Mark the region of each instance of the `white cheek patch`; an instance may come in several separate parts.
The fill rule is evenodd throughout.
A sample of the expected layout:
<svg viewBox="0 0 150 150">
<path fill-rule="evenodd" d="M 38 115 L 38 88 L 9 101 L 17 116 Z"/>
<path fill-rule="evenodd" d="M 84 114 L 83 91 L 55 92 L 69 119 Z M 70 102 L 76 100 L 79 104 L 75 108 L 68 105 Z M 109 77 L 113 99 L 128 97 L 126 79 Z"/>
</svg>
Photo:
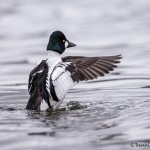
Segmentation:
<svg viewBox="0 0 150 150">
<path fill-rule="evenodd" d="M 69 47 L 68 46 L 68 42 L 66 40 L 65 42 L 65 48 Z"/>
</svg>

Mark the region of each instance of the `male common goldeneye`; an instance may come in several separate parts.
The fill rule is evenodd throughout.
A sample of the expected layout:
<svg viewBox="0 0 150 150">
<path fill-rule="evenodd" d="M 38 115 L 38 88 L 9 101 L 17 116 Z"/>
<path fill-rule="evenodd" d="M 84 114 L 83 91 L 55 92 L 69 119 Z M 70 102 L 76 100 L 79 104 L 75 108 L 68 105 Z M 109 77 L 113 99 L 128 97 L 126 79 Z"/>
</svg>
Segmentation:
<svg viewBox="0 0 150 150">
<path fill-rule="evenodd" d="M 26 109 L 33 110 L 40 110 L 44 102 L 46 104 L 47 108 L 48 108 L 52 111 L 56 110 L 60 105 L 63 101 L 69 89 L 74 85 L 79 82 L 84 81 L 95 79 L 100 76 L 103 76 L 111 71 L 116 67 L 118 67 L 114 64 L 120 63 L 119 59 L 122 59 L 120 55 L 113 56 L 99 57 L 89 57 L 73 56 L 61 57 L 61 55 L 65 50 L 67 48 L 76 46 L 76 45 L 68 41 L 64 34 L 60 31 L 56 31 L 51 34 L 48 45 L 47 44 L 48 57 L 46 60 L 42 60 L 31 72 L 29 76 L 28 90 L 30 95 L 30 96 Z"/>
</svg>

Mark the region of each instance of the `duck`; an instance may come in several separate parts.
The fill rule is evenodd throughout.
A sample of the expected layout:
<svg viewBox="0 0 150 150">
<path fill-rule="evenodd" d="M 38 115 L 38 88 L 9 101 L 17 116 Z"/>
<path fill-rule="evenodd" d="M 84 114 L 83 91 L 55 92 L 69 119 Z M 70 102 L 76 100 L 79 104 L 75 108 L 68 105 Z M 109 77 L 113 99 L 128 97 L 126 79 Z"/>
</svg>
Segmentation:
<svg viewBox="0 0 150 150">
<path fill-rule="evenodd" d="M 85 56 L 70 56 L 62 57 L 62 55 L 65 51 L 68 48 L 75 47 L 76 45 L 68 40 L 62 31 L 54 31 L 50 36 L 49 41 L 47 46 L 48 58 L 39 62 L 33 69 L 30 73 L 29 75 L 28 86 L 28 91 L 30 96 L 26 107 L 27 110 L 44 110 L 49 109 L 50 111 L 54 111 L 58 109 L 65 98 L 68 91 L 75 85 L 80 82 L 85 81 L 96 79 L 99 77 L 103 77 L 104 75 L 109 73 L 109 72 L 114 70 L 122 57 L 121 55 L 107 56 L 83 57 Z"/>
</svg>

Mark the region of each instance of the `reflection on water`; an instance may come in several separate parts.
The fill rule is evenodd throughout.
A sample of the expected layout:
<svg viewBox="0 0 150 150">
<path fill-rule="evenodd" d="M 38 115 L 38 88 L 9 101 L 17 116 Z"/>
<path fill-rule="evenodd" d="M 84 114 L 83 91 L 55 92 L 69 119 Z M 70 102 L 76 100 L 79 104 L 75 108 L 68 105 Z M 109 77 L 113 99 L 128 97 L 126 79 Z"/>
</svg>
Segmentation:
<svg viewBox="0 0 150 150">
<path fill-rule="evenodd" d="M 150 77 L 149 75 L 150 69 L 149 65 L 150 61 L 149 57 L 150 53 L 150 33 L 149 27 L 150 23 L 149 16 L 150 2 L 147 0 L 108 0 L 94 1 L 90 0 L 82 1 L 77 0 L 74 4 L 73 0 L 62 1 L 36 0 L 29 1 L 17 0 L 0 0 L 0 48 L 1 52 L 0 59 L 0 66 L 1 70 L 0 75 L 0 146 L 2 150 L 13 150 L 34 149 L 38 150 L 51 148 L 56 149 L 96 149 L 108 150 L 109 149 L 131 149 L 130 143 L 136 141 L 146 142 L 150 140 L 150 113 L 149 109 L 150 105 Z M 122 62 L 116 70 L 110 75 L 96 80 L 83 83 L 70 90 L 62 106 L 63 108 L 70 101 L 78 101 L 81 106 L 86 106 L 76 110 L 64 111 L 51 115 L 46 112 L 40 112 L 26 111 L 25 108 L 29 96 L 27 90 L 28 75 L 35 63 L 42 59 L 46 59 L 46 52 L 45 50 L 49 35 L 53 30 L 62 30 L 72 42 L 76 43 L 78 47 L 66 50 L 65 55 L 83 55 L 90 56 L 119 54 L 123 54 L 123 58 Z"/>
</svg>

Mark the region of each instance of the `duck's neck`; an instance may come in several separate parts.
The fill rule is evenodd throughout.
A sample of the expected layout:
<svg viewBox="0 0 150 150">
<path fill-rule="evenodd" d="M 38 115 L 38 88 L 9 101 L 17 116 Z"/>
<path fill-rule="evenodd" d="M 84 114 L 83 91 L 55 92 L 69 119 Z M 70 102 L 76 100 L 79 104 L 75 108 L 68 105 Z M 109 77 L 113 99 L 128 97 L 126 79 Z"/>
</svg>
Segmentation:
<svg viewBox="0 0 150 150">
<path fill-rule="evenodd" d="M 49 66 L 50 64 L 50 66 L 54 64 L 55 65 L 60 62 L 62 61 L 61 56 L 58 52 L 50 51 L 48 51 L 48 60 L 47 61 Z"/>
</svg>

